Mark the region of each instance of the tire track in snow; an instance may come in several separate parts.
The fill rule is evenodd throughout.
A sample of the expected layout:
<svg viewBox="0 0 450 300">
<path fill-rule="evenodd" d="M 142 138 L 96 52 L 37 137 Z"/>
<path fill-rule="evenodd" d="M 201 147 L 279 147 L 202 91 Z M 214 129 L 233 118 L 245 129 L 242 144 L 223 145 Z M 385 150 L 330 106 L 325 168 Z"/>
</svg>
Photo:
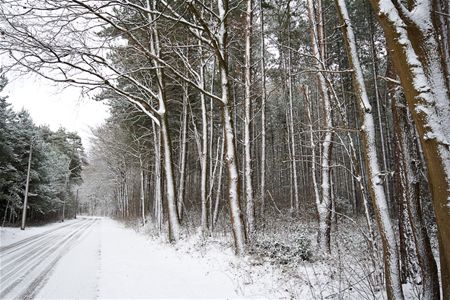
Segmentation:
<svg viewBox="0 0 450 300">
<path fill-rule="evenodd" d="M 49 278 L 49 276 L 58 262 L 70 248 L 72 248 L 77 241 L 79 241 L 84 234 L 87 234 L 88 231 L 96 221 L 94 221 L 87 225 L 84 229 L 77 232 L 61 249 L 59 253 L 50 263 L 43 271 L 27 288 L 20 296 L 15 298 L 23 300 L 27 299 L 33 299 L 38 293 L 45 284 Z"/>
<path fill-rule="evenodd" d="M 24 262 L 24 259 L 29 259 L 30 253 L 35 253 L 34 250 L 42 250 L 46 245 L 51 246 L 51 242 L 59 238 L 57 235 L 48 235 L 44 237 L 39 237 L 39 238 L 29 243 L 18 248 L 18 249 L 14 248 L 8 249 L 9 251 L 3 254 L 0 254 L 0 258 L 2 270 L 2 274 L 8 269 L 10 265 L 21 262 Z M 81 221 L 84 223 L 76 223 L 76 227 L 89 221 Z M 13 259 L 8 257 L 14 254 Z M 70 227 L 74 226 L 72 223 Z M 68 225 L 63 227 L 69 227 Z"/>
<path fill-rule="evenodd" d="M 61 235 L 52 235 L 51 239 L 47 239 L 32 247 L 24 249 L 24 254 L 16 258 L 12 256 L 12 260 L 4 265 L 2 264 L 2 278 L 7 280 L 25 267 L 30 263 L 36 261 L 39 263 L 44 256 L 48 254 L 51 254 L 53 250 L 57 249 L 60 244 L 64 242 L 64 240 L 61 240 Z M 82 224 L 79 227 L 75 228 L 75 232 L 83 228 L 90 221 L 87 221 Z M 15 265 L 12 263 L 15 261 L 19 261 L 19 263 Z M 8 272 L 8 266 L 13 266 L 10 268 Z M 52 243 L 56 241 L 56 244 Z"/>
<path fill-rule="evenodd" d="M 29 244 L 30 244 L 49 234 L 50 234 L 67 227 L 76 225 L 81 222 L 83 222 L 83 220 L 78 220 L 80 221 L 73 222 L 69 224 L 66 224 L 39 234 L 37 234 L 19 241 L 5 246 L 0 247 L 0 257 L 5 254 L 11 253 L 11 251 L 6 251 L 12 249 L 14 251 L 18 250 L 24 247 L 18 247 L 22 245 L 25 247 Z"/>
<path fill-rule="evenodd" d="M 64 232 L 56 234 L 56 236 L 38 251 L 29 257 L 23 262 L 18 266 L 8 272 L 8 274 L 2 274 L 2 281 L 3 281 L 2 286 L 7 286 L 7 288 L 2 288 L 2 291 L 0 293 L 0 297 L 4 297 L 6 295 L 23 281 L 26 282 L 26 278 L 28 274 L 43 263 L 45 266 L 45 261 L 53 254 L 57 252 L 60 247 L 75 234 L 79 231 L 83 231 L 88 224 L 89 226 L 89 221 L 85 222 L 74 230 L 65 234 Z M 5 271 L 2 268 L 2 273 Z"/>
<path fill-rule="evenodd" d="M 47 237 L 42 240 L 42 235 L 38 235 L 39 243 L 32 245 L 28 244 L 28 247 L 23 246 L 23 243 L 14 243 L 18 246 L 26 253 L 22 254 L 16 252 L 14 249 L 8 253 L 8 262 L 9 270 L 5 270 L 2 266 L 0 282 L 0 299 L 8 298 L 29 299 L 33 297 L 45 283 L 48 276 L 56 264 L 63 256 L 82 236 L 98 220 L 87 220 L 78 222 L 73 230 L 70 225 L 64 226 L 65 230 L 61 231 L 57 229 L 47 233 Z M 13 261 L 18 262 L 20 261 L 19 265 L 14 265 Z M 18 253 L 19 257 L 15 257 Z"/>
</svg>

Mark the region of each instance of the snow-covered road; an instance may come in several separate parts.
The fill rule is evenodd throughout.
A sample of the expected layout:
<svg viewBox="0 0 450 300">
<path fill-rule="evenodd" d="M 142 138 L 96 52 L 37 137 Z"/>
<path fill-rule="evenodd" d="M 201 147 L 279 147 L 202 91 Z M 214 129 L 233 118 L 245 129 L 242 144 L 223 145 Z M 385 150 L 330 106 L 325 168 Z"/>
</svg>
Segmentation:
<svg viewBox="0 0 450 300">
<path fill-rule="evenodd" d="M 32 234 L 15 229 L 2 230 L 0 249 L 0 299 L 28 299 L 32 298 L 49 299 L 115 299 L 184 298 L 192 299 L 205 298 L 243 298 L 242 291 L 224 268 L 223 260 L 218 257 L 215 265 L 215 254 L 206 259 L 173 248 L 163 243 L 156 242 L 110 219 L 83 218 L 78 220 L 48 226 L 41 229 L 31 228 Z M 218 256 L 225 254 L 217 252 Z"/>
<path fill-rule="evenodd" d="M 0 298 L 4 299 L 9 298 L 15 298 L 26 299 L 33 298 L 46 282 L 55 266 L 64 255 L 78 242 L 82 239 L 97 222 L 97 219 L 84 219 L 62 225 L 31 236 L 10 244 L 0 246 Z"/>
</svg>

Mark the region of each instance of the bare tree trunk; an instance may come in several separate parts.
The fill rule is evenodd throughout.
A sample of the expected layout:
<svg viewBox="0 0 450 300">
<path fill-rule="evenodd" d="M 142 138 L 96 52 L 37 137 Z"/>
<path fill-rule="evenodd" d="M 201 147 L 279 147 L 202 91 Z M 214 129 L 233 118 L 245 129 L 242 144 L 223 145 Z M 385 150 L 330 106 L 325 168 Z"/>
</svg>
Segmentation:
<svg viewBox="0 0 450 300">
<path fill-rule="evenodd" d="M 377 109 L 377 115 L 378 121 L 380 142 L 381 148 L 383 168 L 383 171 L 386 175 L 389 170 L 388 169 L 387 156 L 385 136 L 385 131 L 383 126 L 380 99 L 379 95 L 377 79 L 378 75 L 378 69 L 376 60 L 375 43 L 374 44 L 373 29 L 372 30 L 373 25 L 370 21 L 371 35 L 371 51 L 373 74 L 373 81 L 375 97 Z M 391 200 L 390 189 L 390 183 L 389 185 L 390 180 L 385 180 L 384 182 L 386 194 L 386 199 L 389 205 L 393 208 L 394 204 Z"/>
<path fill-rule="evenodd" d="M 182 130 L 180 156 L 179 183 L 178 190 L 177 205 L 178 215 L 180 219 L 182 219 L 184 208 L 185 179 L 186 162 L 187 144 L 186 137 L 187 139 L 187 119 L 188 109 L 187 111 L 188 103 L 188 91 L 186 86 L 184 86 L 183 93 L 183 102 L 182 125 Z"/>
<path fill-rule="evenodd" d="M 214 227 L 217 222 L 219 213 L 219 203 L 221 193 L 223 168 L 224 162 L 223 164 L 224 152 L 224 137 L 222 137 L 222 139 L 220 151 L 220 160 L 219 165 L 218 180 L 216 196 L 214 208 L 213 217 L 213 223 L 212 221 L 213 227 Z"/>
<path fill-rule="evenodd" d="M 387 294 L 389 299 L 404 299 L 400 276 L 400 274 L 398 254 L 395 237 L 383 186 L 383 181 L 380 176 L 380 171 L 375 142 L 376 138 L 375 127 L 372 111 L 367 94 L 362 71 L 359 60 L 356 48 L 356 43 L 351 22 L 349 18 L 347 8 L 344 0 L 335 0 L 341 20 L 344 24 L 341 27 L 343 32 L 349 63 L 353 70 L 353 81 L 355 93 L 358 98 L 359 109 L 363 119 L 362 134 L 361 134 L 364 146 L 364 154 L 369 180 L 369 188 L 371 193 L 374 210 L 383 245 Z"/>
<path fill-rule="evenodd" d="M 396 142 L 398 146 L 398 158 L 397 163 L 401 170 L 398 172 L 401 177 L 402 191 L 403 200 L 405 203 L 415 243 L 415 248 L 422 273 L 423 287 L 422 293 L 423 299 L 440 299 L 440 290 L 438 272 L 436 262 L 433 255 L 425 221 L 422 216 L 420 179 L 419 178 L 420 169 L 419 166 L 420 156 L 418 150 L 418 141 L 416 141 L 416 133 L 413 127 L 414 124 L 402 95 L 393 95 L 392 107 L 396 136 Z"/>
<path fill-rule="evenodd" d="M 180 225 L 178 217 L 175 197 L 175 184 L 173 174 L 172 156 L 171 149 L 171 143 L 168 129 L 166 116 L 165 115 L 161 117 L 160 126 L 162 138 L 162 142 L 164 154 L 164 166 L 166 185 L 167 200 L 169 220 L 169 240 L 174 241 L 178 241 L 180 236 Z"/>
<path fill-rule="evenodd" d="M 322 198 L 319 206 L 317 207 L 319 220 L 318 243 L 319 251 L 324 252 L 331 252 L 331 193 L 330 165 L 332 150 L 333 128 L 331 106 L 330 98 L 328 94 L 326 78 L 324 72 L 318 72 L 319 89 L 324 111 L 325 133 L 322 143 L 321 172 L 322 182 L 321 186 L 322 194 Z M 308 12 L 309 16 L 312 48 L 318 70 L 325 69 L 324 58 L 321 54 L 324 53 L 324 41 L 321 41 L 319 34 L 321 30 L 318 31 L 318 27 L 313 0 L 308 0 Z M 321 10 L 317 14 L 322 15 Z M 323 25 L 320 23 L 319 28 Z"/>
<path fill-rule="evenodd" d="M 245 161 L 244 165 L 245 169 L 245 185 L 246 203 L 247 231 L 247 235 L 250 241 L 251 240 L 255 230 L 255 214 L 253 194 L 252 171 L 251 144 L 251 87 L 252 83 L 251 76 L 251 65 L 252 61 L 251 56 L 251 49 L 252 45 L 251 43 L 253 12 L 253 0 L 247 0 L 246 22 L 245 39 L 245 106 L 244 129 L 244 141 Z"/>
<path fill-rule="evenodd" d="M 367 196 L 367 190 L 363 180 L 365 176 L 363 170 L 364 165 L 362 160 L 360 151 L 358 152 L 350 132 L 347 132 L 347 136 L 349 147 L 349 154 L 351 169 L 353 173 L 352 186 L 353 197 L 355 198 L 356 194 L 355 195 L 356 190 L 355 181 L 357 182 L 357 186 L 361 195 L 363 205 L 366 224 L 369 232 L 368 237 L 368 247 L 371 252 L 370 256 L 374 272 L 372 277 L 377 285 L 380 281 L 381 277 L 379 273 L 378 260 L 379 262 L 379 255 L 372 218 L 369 209 L 369 200 Z M 344 126 L 349 128 L 348 114 L 344 103 L 340 103 L 336 96 L 338 109 Z M 355 126 L 359 128 L 357 115 L 355 113 Z M 355 211 L 357 214 L 357 208 L 355 204 Z M 356 136 L 358 139 L 359 135 Z"/>
<path fill-rule="evenodd" d="M 153 133 L 154 141 L 154 169 L 155 167 L 154 176 L 154 210 L 155 218 L 159 232 L 161 232 L 162 228 L 163 214 L 162 200 L 161 187 L 162 182 L 161 181 L 161 137 L 160 133 L 159 128 L 158 129 L 153 121 L 152 124 Z"/>
<path fill-rule="evenodd" d="M 445 59 L 439 51 L 440 47 L 437 37 L 440 32 L 439 28 L 434 27 L 432 17 L 432 1 L 428 0 L 416 2 L 412 11 L 407 8 L 397 1 L 385 0 L 370 0 L 375 12 L 379 19 L 384 30 L 386 41 L 392 55 L 394 65 L 405 93 L 406 99 L 416 125 L 428 169 L 429 180 L 438 229 L 443 299 L 450 299 L 450 207 L 449 203 L 450 195 L 450 149 L 449 145 L 450 131 L 449 79 L 445 77 L 446 72 Z"/>
<path fill-rule="evenodd" d="M 316 204 L 316 208 L 320 206 L 320 197 L 319 188 L 317 183 L 316 172 L 316 155 L 314 138 L 313 127 L 313 123 L 310 106 L 311 108 L 311 105 L 309 95 L 309 90 L 307 86 L 305 86 L 303 91 L 306 103 L 308 120 L 309 120 L 309 135 L 311 150 L 311 173 L 312 177 L 314 194 Z"/>
<path fill-rule="evenodd" d="M 232 120 L 230 102 L 230 89 L 228 77 L 227 28 L 227 16 L 229 11 L 228 0 L 219 0 L 218 5 L 220 24 L 219 31 L 217 36 L 219 45 L 217 54 L 218 58 L 222 93 L 222 114 L 224 130 L 225 146 L 225 157 L 228 173 L 228 194 L 230 210 L 230 214 L 236 253 L 239 255 L 244 255 L 247 242 L 246 232 L 240 205 L 240 200 L 239 177 L 236 154 L 234 129 Z"/>
<path fill-rule="evenodd" d="M 2 223 L 2 227 L 6 226 L 5 225 L 6 220 L 7 216 L 8 209 L 12 210 L 11 209 L 9 205 L 10 205 L 10 201 L 8 198 L 7 204 L 5 209 Z"/>
<path fill-rule="evenodd" d="M 172 150 L 166 109 L 165 79 L 163 69 L 162 69 L 158 60 L 153 60 L 153 64 L 156 70 L 156 77 L 157 81 L 159 107 L 158 111 L 160 124 L 160 130 L 162 139 L 162 143 L 164 155 L 164 167 L 166 183 L 167 203 L 169 222 L 169 240 L 176 242 L 180 239 L 180 224 L 176 202 L 176 192 L 173 170 Z M 160 58 L 160 51 L 159 34 L 156 26 L 152 26 L 152 35 L 150 41 L 150 51 L 155 57 Z M 152 6 L 150 6 L 149 0 L 147 0 L 147 8 L 154 8 L 156 4 L 155 0 L 152 1 Z M 152 14 L 148 14 L 149 22 L 151 25 L 153 19 Z"/>
<path fill-rule="evenodd" d="M 146 222 L 145 213 L 145 206 L 144 181 L 145 183 L 144 169 L 143 162 L 141 154 L 139 157 L 140 169 L 140 191 L 141 209 L 141 215 L 143 224 L 147 223 Z"/>
<path fill-rule="evenodd" d="M 294 123 L 293 102 L 293 94 L 292 71 L 291 53 L 290 28 L 290 20 L 288 26 L 288 42 L 287 65 L 288 76 L 287 80 L 288 88 L 289 111 L 288 117 L 289 123 L 290 141 L 289 145 L 291 153 L 291 160 L 293 180 L 294 196 L 294 212 L 297 216 L 299 212 L 299 197 L 298 182 L 297 165 L 296 144 Z"/>
<path fill-rule="evenodd" d="M 439 48 L 442 58 L 442 62 L 444 71 L 444 75 L 447 79 L 447 82 L 450 83 L 450 0 L 436 0 L 432 2 L 433 14 L 432 16 L 435 28 L 438 28 L 438 32 L 439 38 L 438 40 L 439 44 Z"/>
<path fill-rule="evenodd" d="M 261 85 L 262 92 L 261 99 L 261 168 L 260 172 L 261 176 L 260 180 L 261 180 L 260 186 L 261 216 L 264 217 L 265 207 L 265 184 L 266 162 L 266 107 L 267 93 L 266 89 L 265 54 L 264 21 L 264 17 L 263 0 L 259 0 L 260 12 L 260 35 L 261 69 L 261 78 L 262 76 Z"/>
<path fill-rule="evenodd" d="M 206 233 L 208 229 L 207 197 L 207 172 L 208 150 L 208 126 L 207 115 L 206 102 L 204 93 L 200 94 L 201 101 L 202 123 L 202 131 L 201 154 L 200 160 L 201 162 L 201 224 L 202 232 Z M 201 57 L 200 78 L 200 86 L 204 91 L 205 87 L 205 81 L 203 59 Z M 199 45 L 201 49 L 201 41 L 199 41 Z M 200 56 L 202 57 L 202 52 L 200 51 Z"/>
<path fill-rule="evenodd" d="M 212 152 L 213 154 L 214 131 L 214 101 L 210 100 L 209 115 L 210 113 L 209 120 L 209 150 L 210 156 L 211 161 L 213 159 Z M 212 206 L 213 190 L 214 181 L 215 179 L 213 175 L 213 171 L 212 167 L 214 162 L 210 161 L 210 193 L 209 197 L 210 205 L 210 227 L 212 232 L 215 222 L 215 217 L 214 219 L 215 210 Z M 216 64 L 214 59 L 211 74 L 210 86 L 210 90 L 211 94 L 214 94 L 214 84 Z M 220 162 L 222 162 L 223 156 L 222 154 L 221 158 Z M 218 175 L 221 176 L 222 174 Z M 220 187 L 219 192 L 220 194 Z"/>
</svg>

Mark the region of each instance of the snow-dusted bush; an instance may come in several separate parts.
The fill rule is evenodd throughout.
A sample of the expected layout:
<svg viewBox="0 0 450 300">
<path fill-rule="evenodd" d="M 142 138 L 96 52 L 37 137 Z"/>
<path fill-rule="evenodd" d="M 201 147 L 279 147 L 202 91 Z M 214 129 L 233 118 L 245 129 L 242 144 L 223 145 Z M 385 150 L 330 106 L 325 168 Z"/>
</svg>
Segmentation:
<svg viewBox="0 0 450 300">
<path fill-rule="evenodd" d="M 250 252 L 254 255 L 260 256 L 276 264 L 286 265 L 289 264 L 296 264 L 300 261 L 309 261 L 312 259 L 311 242 L 307 237 L 303 236 L 299 236 L 294 243 L 289 244 L 284 242 L 273 240 L 263 240 L 255 243 L 252 248 Z"/>
</svg>

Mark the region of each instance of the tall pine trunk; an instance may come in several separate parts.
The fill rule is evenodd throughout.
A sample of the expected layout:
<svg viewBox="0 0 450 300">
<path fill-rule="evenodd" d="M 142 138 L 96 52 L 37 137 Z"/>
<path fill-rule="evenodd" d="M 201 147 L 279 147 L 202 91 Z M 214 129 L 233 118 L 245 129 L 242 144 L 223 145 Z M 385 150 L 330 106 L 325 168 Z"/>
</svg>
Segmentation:
<svg viewBox="0 0 450 300">
<path fill-rule="evenodd" d="M 450 299 L 450 125 L 449 79 L 446 75 L 446 65 L 445 60 L 449 56 L 439 51 L 441 45 L 438 41 L 439 34 L 446 34 L 434 25 L 432 15 L 433 11 L 432 1 L 426 0 L 414 3 L 413 10 L 410 10 L 402 4 L 396 1 L 386 0 L 371 0 L 372 5 L 378 17 L 383 28 L 388 48 L 392 54 L 393 63 L 404 91 L 407 102 L 414 119 L 427 165 L 429 181 L 438 230 L 442 288 L 444 299 Z"/>
</svg>

